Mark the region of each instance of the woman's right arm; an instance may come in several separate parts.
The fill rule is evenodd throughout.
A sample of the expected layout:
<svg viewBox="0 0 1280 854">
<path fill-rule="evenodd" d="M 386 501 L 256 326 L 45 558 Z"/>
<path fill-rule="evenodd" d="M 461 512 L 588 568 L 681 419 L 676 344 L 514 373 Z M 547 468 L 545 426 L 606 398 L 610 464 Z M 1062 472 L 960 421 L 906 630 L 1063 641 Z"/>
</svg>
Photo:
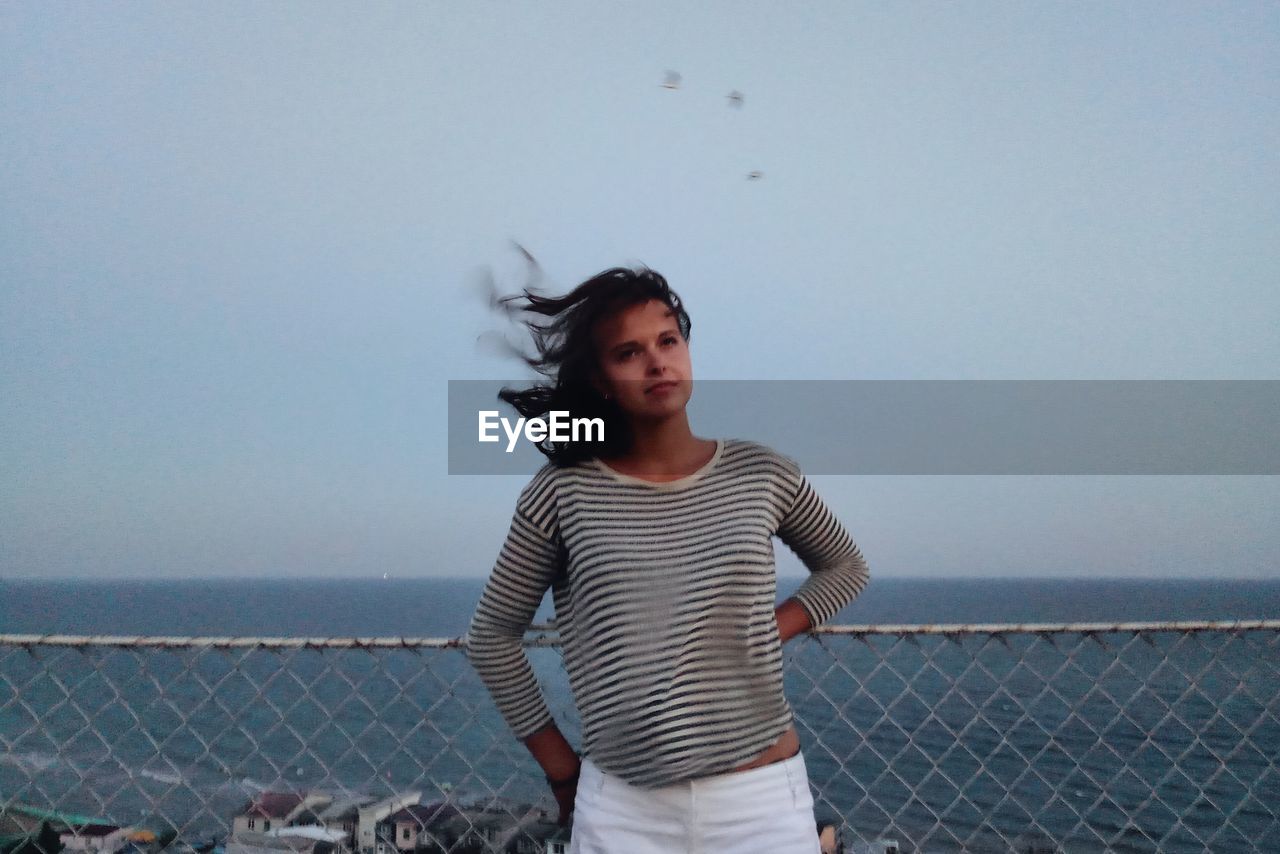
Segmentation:
<svg viewBox="0 0 1280 854">
<path fill-rule="evenodd" d="M 550 712 L 521 642 L 545 593 L 563 565 L 563 549 L 558 536 L 546 527 L 548 519 L 535 520 L 540 514 L 531 490 L 526 489 L 517 503 L 510 529 L 471 621 L 466 640 L 467 656 L 516 737 L 525 743 L 548 777 L 556 781 L 570 777 L 578 771 L 579 757 L 560 732 Z"/>
</svg>

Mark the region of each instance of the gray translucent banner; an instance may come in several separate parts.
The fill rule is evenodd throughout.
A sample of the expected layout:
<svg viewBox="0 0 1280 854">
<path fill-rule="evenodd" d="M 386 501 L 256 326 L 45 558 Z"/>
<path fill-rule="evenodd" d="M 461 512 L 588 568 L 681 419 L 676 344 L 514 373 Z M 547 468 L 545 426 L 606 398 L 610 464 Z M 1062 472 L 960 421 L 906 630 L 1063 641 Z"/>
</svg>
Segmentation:
<svg viewBox="0 0 1280 854">
<path fill-rule="evenodd" d="M 795 458 L 807 474 L 926 475 L 1280 475 L 1280 381 L 1076 381 L 1072 380 L 960 381 L 696 380 L 687 411 L 694 434 L 710 438 L 742 438 L 761 442 Z M 501 387 L 528 388 L 529 381 L 449 380 L 448 413 L 449 474 L 531 474 L 547 460 L 522 434 L 509 453 L 508 433 L 495 420 L 501 417 L 514 429 L 519 414 L 496 397 Z M 499 442 L 479 442 L 481 411 L 498 412 L 490 420 Z"/>
</svg>

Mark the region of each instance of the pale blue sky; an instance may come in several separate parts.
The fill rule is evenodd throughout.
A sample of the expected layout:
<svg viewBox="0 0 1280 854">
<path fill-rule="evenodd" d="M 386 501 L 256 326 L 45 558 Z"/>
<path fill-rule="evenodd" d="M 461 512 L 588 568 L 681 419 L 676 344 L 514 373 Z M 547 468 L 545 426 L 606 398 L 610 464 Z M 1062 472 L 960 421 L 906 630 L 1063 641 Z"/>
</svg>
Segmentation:
<svg viewBox="0 0 1280 854">
<path fill-rule="evenodd" d="M 447 379 L 520 377 L 510 363 L 475 350 L 475 337 L 495 324 L 465 284 L 485 264 L 513 288 L 522 273 L 509 238 L 536 253 L 557 290 L 617 263 L 646 262 L 666 275 L 692 311 L 695 376 L 740 379 L 1280 379 L 1280 5 L 1272 3 L 590 3 L 15 3 L 0 5 L 0 434 L 0 576 L 486 575 L 497 553 L 523 478 L 446 476 L 444 405 Z M 1273 477 L 818 477 L 816 483 L 881 575 L 1280 576 L 1280 479 Z M 678 91 L 660 87 L 667 68 L 683 75 Z M 780 548 L 781 572 L 803 570 Z"/>
</svg>

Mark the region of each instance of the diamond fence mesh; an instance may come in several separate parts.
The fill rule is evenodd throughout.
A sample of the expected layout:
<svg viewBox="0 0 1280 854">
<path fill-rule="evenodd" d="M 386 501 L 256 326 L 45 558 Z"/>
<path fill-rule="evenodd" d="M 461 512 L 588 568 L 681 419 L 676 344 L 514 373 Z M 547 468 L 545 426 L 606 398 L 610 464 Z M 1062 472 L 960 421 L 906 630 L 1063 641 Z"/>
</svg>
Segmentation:
<svg viewBox="0 0 1280 854">
<path fill-rule="evenodd" d="M 62 848 L 114 852 L 163 848 L 238 854 L 288 850 L 317 854 L 423 852 L 562 852 L 569 832 L 557 829 L 555 806 L 537 765 L 500 718 L 456 639 L 188 638 L 0 635 L 0 852 L 50 854 Z M 1280 851 L 1280 620 L 1221 623 L 1005 626 L 825 626 L 784 646 L 784 685 L 797 719 L 819 820 L 833 825 L 837 850 L 1079 852 Z M 577 745 L 581 734 L 554 634 L 536 626 L 526 645 L 562 731 Z"/>
</svg>

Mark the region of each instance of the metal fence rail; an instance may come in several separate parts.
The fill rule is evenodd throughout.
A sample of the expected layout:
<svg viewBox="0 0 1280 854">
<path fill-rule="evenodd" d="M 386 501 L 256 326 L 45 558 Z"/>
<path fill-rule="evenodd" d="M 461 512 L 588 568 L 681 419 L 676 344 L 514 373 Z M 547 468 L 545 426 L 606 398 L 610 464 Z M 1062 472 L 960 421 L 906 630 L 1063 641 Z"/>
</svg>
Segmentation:
<svg viewBox="0 0 1280 854">
<path fill-rule="evenodd" d="M 554 804 L 537 767 L 497 714 L 455 638 L 251 638 L 0 635 L 0 851 L 27 842 L 29 852 L 59 844 L 107 852 L 173 846 L 204 851 L 221 844 L 229 854 L 301 850 L 316 854 L 562 850 L 565 835 L 554 833 Z M 796 714 L 819 817 L 833 823 L 843 851 L 1115 851 L 1280 851 L 1280 736 L 1280 621 L 1049 625 L 825 626 L 784 646 L 785 689 Z M 561 727 L 574 744 L 581 736 L 553 628 L 536 626 L 526 645 Z"/>
</svg>

